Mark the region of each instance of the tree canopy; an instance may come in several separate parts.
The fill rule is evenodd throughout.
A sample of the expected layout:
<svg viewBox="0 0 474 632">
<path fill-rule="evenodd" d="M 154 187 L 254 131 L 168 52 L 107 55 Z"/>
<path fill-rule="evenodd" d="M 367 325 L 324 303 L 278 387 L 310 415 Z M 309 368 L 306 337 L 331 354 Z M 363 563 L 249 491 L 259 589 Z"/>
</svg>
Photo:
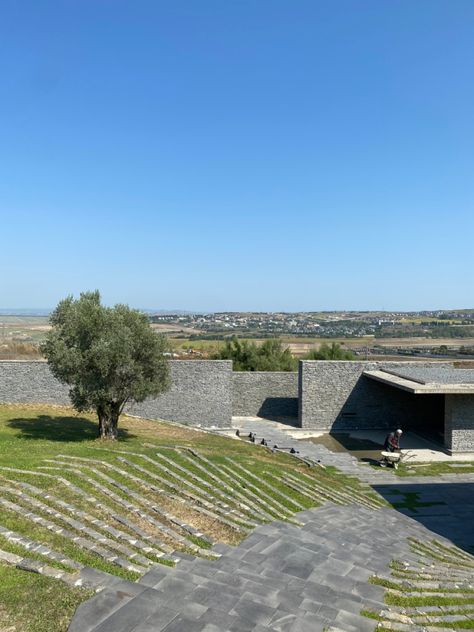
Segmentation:
<svg viewBox="0 0 474 632">
<path fill-rule="evenodd" d="M 233 361 L 233 369 L 237 371 L 294 371 L 297 367 L 297 360 L 293 356 L 289 348 L 284 348 L 280 339 L 267 339 L 260 345 L 244 340 L 242 341 L 234 337 L 231 341 L 227 341 L 223 348 L 221 348 L 216 356 L 216 359 L 228 359 Z"/>
<path fill-rule="evenodd" d="M 126 404 L 130 402 L 140 402 L 151 396 L 156 396 L 169 388 L 169 367 L 164 353 L 167 349 L 167 342 L 164 336 L 155 333 L 151 328 L 146 315 L 125 305 L 117 305 L 112 308 L 102 306 L 99 291 L 82 293 L 77 301 L 70 296 L 60 302 L 50 317 L 51 328 L 41 348 L 55 377 L 71 387 L 69 393 L 74 408 L 79 411 L 96 410 L 99 422 L 99 437 L 116 439 L 118 435 L 118 420 Z"/>
<path fill-rule="evenodd" d="M 330 345 L 324 342 L 318 349 L 314 349 L 310 351 L 306 359 L 313 360 L 352 360 L 356 359 L 355 353 L 348 349 L 343 349 L 339 343 L 334 342 Z"/>
</svg>

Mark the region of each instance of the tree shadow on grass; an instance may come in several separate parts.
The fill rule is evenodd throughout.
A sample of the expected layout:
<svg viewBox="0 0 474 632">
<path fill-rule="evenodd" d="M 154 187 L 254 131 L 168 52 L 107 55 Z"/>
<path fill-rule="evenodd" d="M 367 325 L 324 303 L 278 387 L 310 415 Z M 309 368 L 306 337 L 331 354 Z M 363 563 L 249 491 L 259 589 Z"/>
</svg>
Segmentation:
<svg viewBox="0 0 474 632">
<path fill-rule="evenodd" d="M 83 417 L 39 415 L 33 418 L 20 418 L 12 419 L 6 424 L 10 427 L 21 431 L 20 437 L 27 439 L 35 439 L 64 442 L 76 442 L 89 441 L 98 439 L 98 423 Z M 125 429 L 119 429 L 119 440 L 127 440 L 136 436 L 131 434 Z"/>
</svg>

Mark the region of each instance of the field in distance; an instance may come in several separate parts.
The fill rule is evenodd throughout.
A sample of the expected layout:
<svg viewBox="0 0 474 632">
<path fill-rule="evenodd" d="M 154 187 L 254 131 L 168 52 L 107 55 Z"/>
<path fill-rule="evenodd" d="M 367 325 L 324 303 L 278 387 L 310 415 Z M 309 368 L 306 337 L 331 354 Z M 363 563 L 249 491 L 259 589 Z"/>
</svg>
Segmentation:
<svg viewBox="0 0 474 632">
<path fill-rule="evenodd" d="M 303 358 L 309 351 L 319 348 L 323 343 L 331 344 L 335 342 L 355 352 L 358 356 L 375 358 L 380 356 L 386 359 L 417 357 L 425 354 L 430 354 L 431 350 L 444 346 L 451 350 L 455 357 L 457 352 L 461 347 L 474 348 L 474 337 L 456 338 L 423 336 L 391 337 L 364 336 L 346 337 L 301 336 L 289 334 L 276 334 L 297 358 Z M 6 360 L 15 359 L 37 359 L 41 357 L 37 347 L 50 327 L 46 316 L 10 316 L 0 315 L 0 359 Z M 195 328 L 182 323 L 166 323 L 152 323 L 153 329 L 169 337 L 171 349 L 175 357 L 186 359 L 213 357 L 225 343 L 221 336 L 207 339 L 195 339 L 204 333 Z M 239 339 L 261 344 L 267 336 L 247 338 L 241 335 Z M 441 357 L 432 359 L 445 359 L 445 355 Z"/>
</svg>

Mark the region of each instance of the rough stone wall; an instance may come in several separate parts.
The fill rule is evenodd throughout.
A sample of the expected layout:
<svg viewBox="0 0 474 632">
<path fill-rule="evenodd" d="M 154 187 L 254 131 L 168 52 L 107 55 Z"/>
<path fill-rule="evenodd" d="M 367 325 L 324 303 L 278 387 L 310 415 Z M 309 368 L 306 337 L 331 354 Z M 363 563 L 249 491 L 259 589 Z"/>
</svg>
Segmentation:
<svg viewBox="0 0 474 632">
<path fill-rule="evenodd" d="M 197 361 L 170 361 L 172 384 L 170 391 L 161 396 L 130 407 L 129 412 L 133 414 L 179 422 L 206 427 L 229 427 L 231 423 L 232 409 L 232 361 Z M 46 362 L 37 361 L 27 362 L 19 361 L 0 362 L 0 402 L 27 403 L 69 404 L 68 388 L 57 381 L 52 375 Z"/>
<path fill-rule="evenodd" d="M 46 362 L 40 361 L 0 361 L 0 401 L 11 403 L 26 403 L 69 404 L 68 387 L 61 384 L 53 377 Z"/>
<path fill-rule="evenodd" d="M 284 372 L 234 372 L 232 376 L 233 388 L 233 416 L 259 416 L 267 418 L 292 417 L 298 417 L 298 373 Z"/>
<path fill-rule="evenodd" d="M 170 390 L 158 398 L 149 400 L 133 406 L 130 413 L 140 415 L 149 418 L 158 418 L 185 423 L 195 426 L 210 427 L 230 427 L 232 414 L 232 362 L 226 360 L 202 361 L 198 360 L 186 361 L 170 361 L 172 385 Z"/>
<path fill-rule="evenodd" d="M 389 428 L 396 426 L 429 426 L 435 406 L 434 397 L 415 395 L 375 381 L 362 375 L 364 370 L 379 370 L 383 368 L 394 370 L 402 368 L 413 363 L 401 362 L 333 361 L 300 361 L 299 395 L 300 399 L 299 420 L 301 427 L 330 430 Z M 453 367 L 453 363 L 417 362 L 417 366 Z"/>
<path fill-rule="evenodd" d="M 453 452 L 474 452 L 474 396 L 470 395 L 445 395 L 445 444 L 447 448 Z"/>
</svg>

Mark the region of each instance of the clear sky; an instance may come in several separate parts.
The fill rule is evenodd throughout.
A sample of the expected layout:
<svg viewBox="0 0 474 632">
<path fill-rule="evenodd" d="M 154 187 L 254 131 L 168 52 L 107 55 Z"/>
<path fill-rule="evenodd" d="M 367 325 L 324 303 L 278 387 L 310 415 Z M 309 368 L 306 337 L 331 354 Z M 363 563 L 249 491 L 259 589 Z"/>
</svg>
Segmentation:
<svg viewBox="0 0 474 632">
<path fill-rule="evenodd" d="M 473 307 L 474 237 L 474 0 L 1 0 L 0 11 L 0 307 L 51 307 L 67 294 L 99 288 L 106 303 L 124 302 L 143 308 L 205 310 L 425 309 L 439 307 Z"/>
</svg>

